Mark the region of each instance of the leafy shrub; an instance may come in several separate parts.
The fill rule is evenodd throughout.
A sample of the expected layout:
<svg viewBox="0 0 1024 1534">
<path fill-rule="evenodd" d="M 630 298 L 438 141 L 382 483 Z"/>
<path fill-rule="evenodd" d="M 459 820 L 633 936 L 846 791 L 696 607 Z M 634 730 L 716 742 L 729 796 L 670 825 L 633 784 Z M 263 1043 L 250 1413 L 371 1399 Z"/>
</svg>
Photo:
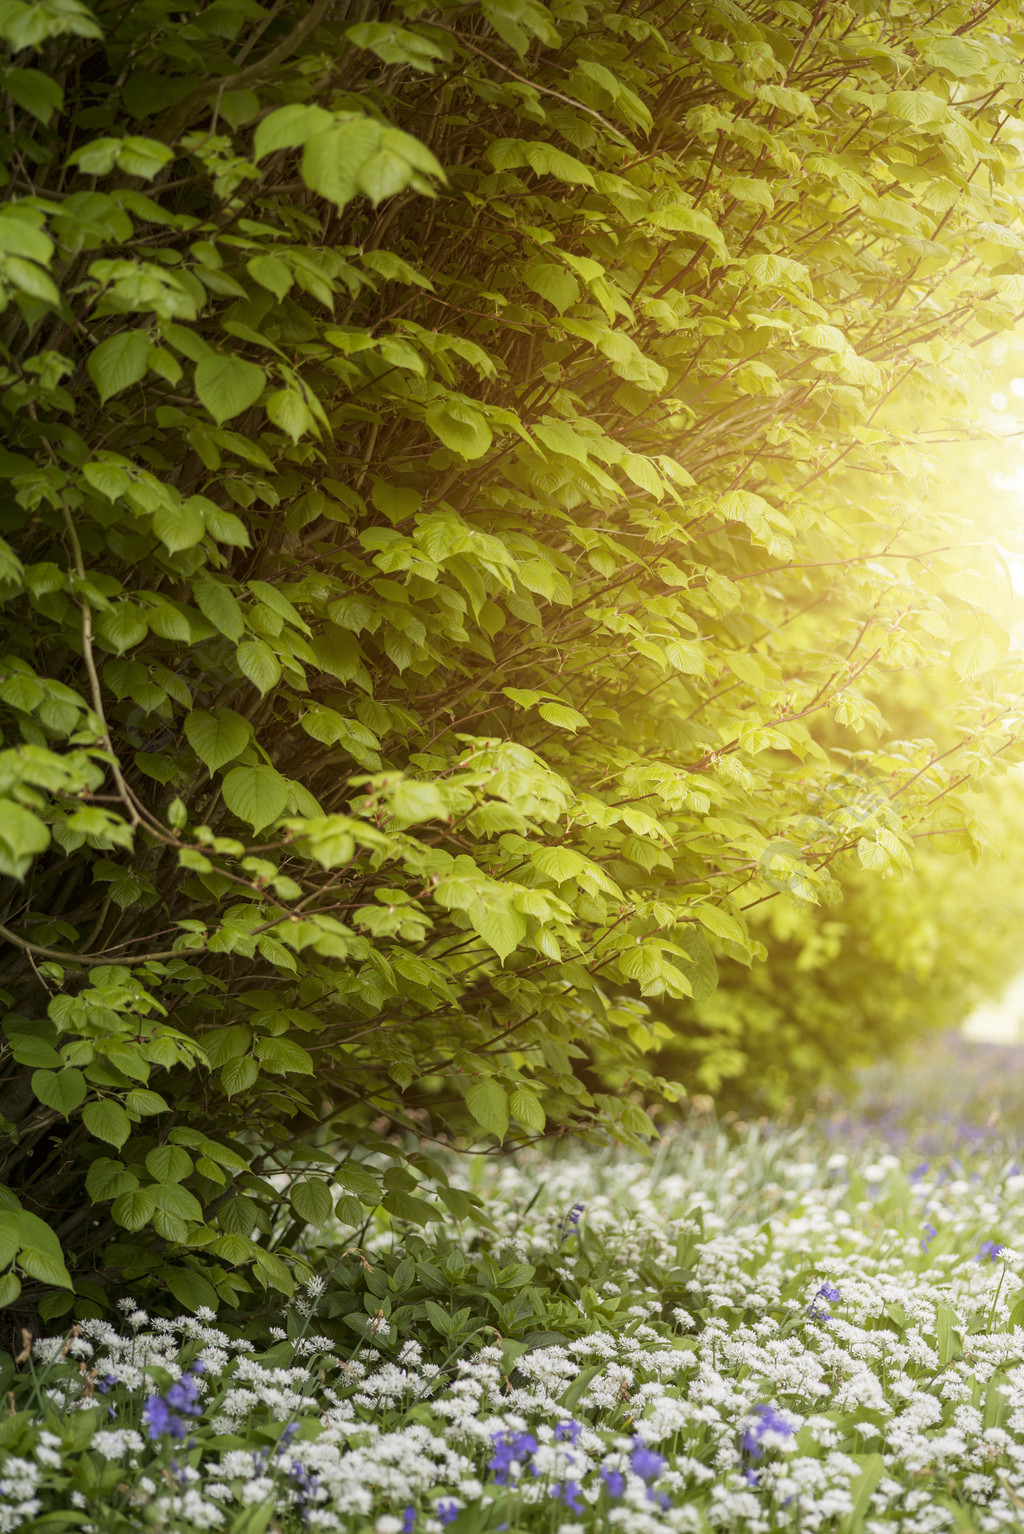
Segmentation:
<svg viewBox="0 0 1024 1534">
<path fill-rule="evenodd" d="M 488 1143 L 598 1128 L 636 1146 L 653 1128 L 638 1096 L 680 1095 L 644 1058 L 666 1037 L 646 999 L 688 997 L 716 954 L 746 963 L 764 953 L 743 912 L 762 898 L 830 899 L 850 858 L 878 873 L 905 866 L 915 837 L 967 849 L 974 825 L 961 780 L 1017 753 L 1018 708 L 998 667 L 1007 639 L 984 605 L 996 555 L 976 550 L 974 585 L 927 485 L 927 441 L 886 410 L 897 387 L 936 426 L 986 334 L 1013 325 L 1024 269 L 1010 215 L 1020 172 L 1005 123 L 1019 77 L 1010 8 L 755 10 L 724 3 L 622 10 L 577 0 L 406 6 L 347 25 L 321 0 L 258 14 L 239 0 L 196 6 L 11 2 L 0 9 L 9 106 L 0 134 L 7 189 L 0 215 L 3 647 L 0 870 L 6 879 L 2 1116 L 5 1190 L 0 1302 L 90 1318 L 118 1291 L 168 1289 L 183 1305 L 257 1306 L 261 1286 L 290 1291 L 302 1232 L 336 1216 L 355 1234 L 378 1205 L 395 1221 L 424 1221 L 465 1197 L 396 1134 Z M 893 739 L 877 699 L 906 668 L 938 674 L 958 721 L 952 748 Z M 581 1072 L 614 1059 L 638 1090 L 602 1090 Z M 855 737 L 862 724 L 887 739 L 885 764 Z"/>
<path fill-rule="evenodd" d="M 998 992 L 1020 968 L 1019 934 L 1024 914 L 1024 894 L 1015 861 L 1024 822 L 1024 789 L 1015 775 L 990 788 L 987 799 L 976 805 L 979 835 L 988 844 L 972 866 L 919 847 L 913 869 L 900 880 L 879 881 L 866 871 L 847 874 L 842 905 L 833 908 L 768 902 L 748 918 L 768 950 L 767 963 L 750 968 L 724 957 L 694 999 L 657 1008 L 673 1032 L 660 1057 L 661 1068 L 712 1095 L 720 1110 L 776 1113 L 788 1106 L 807 1107 L 825 1087 L 851 1092 L 857 1072 L 903 1050 L 925 1034 L 958 1027 L 974 1003 Z M 1012 1076 L 1002 1092 L 1018 1091 Z"/>
</svg>

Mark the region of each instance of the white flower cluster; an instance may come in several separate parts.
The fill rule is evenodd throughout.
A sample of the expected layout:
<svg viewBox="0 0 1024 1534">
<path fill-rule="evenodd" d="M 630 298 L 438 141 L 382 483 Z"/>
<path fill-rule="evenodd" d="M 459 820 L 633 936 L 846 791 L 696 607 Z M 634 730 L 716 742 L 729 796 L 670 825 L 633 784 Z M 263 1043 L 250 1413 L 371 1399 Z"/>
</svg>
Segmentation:
<svg viewBox="0 0 1024 1534">
<path fill-rule="evenodd" d="M 30 1527 L 41 1513 L 81 1507 L 102 1530 L 106 1507 L 143 1507 L 166 1531 L 231 1528 L 249 1509 L 268 1508 L 271 1527 L 402 1534 L 466 1534 L 500 1525 L 584 1534 L 602 1524 L 625 1534 L 764 1534 L 782 1528 L 801 1534 L 854 1522 L 867 1534 L 930 1534 L 969 1528 L 983 1534 L 1020 1529 L 1024 1490 L 1024 1293 L 1018 1273 L 1024 1242 L 1021 1169 L 980 1154 L 907 1170 L 891 1151 L 841 1157 L 803 1132 L 733 1140 L 680 1133 L 662 1148 L 654 1168 L 626 1155 L 530 1155 L 476 1174 L 490 1227 L 463 1248 L 548 1273 L 554 1321 L 533 1347 L 474 1336 L 439 1365 L 411 1337 L 342 1349 L 328 1337 L 282 1338 L 267 1356 L 218 1328 L 210 1311 L 169 1322 L 130 1308 L 127 1333 L 104 1321 L 83 1320 L 73 1335 L 35 1343 L 39 1417 L 0 1442 L 0 1534 Z M 309 1330 L 325 1295 L 313 1284 L 298 1311 Z M 395 1235 L 382 1227 L 366 1251 L 390 1252 Z M 580 1201 L 586 1213 L 567 1237 L 564 1211 Z M 174 1434 L 175 1401 L 193 1406 Z"/>
</svg>

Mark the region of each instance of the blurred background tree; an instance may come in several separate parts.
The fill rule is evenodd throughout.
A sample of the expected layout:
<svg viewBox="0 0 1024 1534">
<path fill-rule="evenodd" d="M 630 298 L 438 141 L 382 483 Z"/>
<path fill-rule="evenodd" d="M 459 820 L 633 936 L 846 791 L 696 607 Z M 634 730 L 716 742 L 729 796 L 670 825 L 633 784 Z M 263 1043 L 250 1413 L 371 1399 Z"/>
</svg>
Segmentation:
<svg viewBox="0 0 1024 1534">
<path fill-rule="evenodd" d="M 965 801 L 968 830 L 919 838 L 911 867 L 891 868 L 883 881 L 848 857 L 836 868 L 840 892 L 832 905 L 812 905 L 784 886 L 747 918 L 765 946 L 766 961 L 757 967 L 720 957 L 714 990 L 709 980 L 694 999 L 661 1005 L 655 1010 L 673 1032 L 660 1057 L 664 1070 L 700 1085 L 721 1110 L 776 1112 L 807 1107 L 825 1087 L 855 1090 L 857 1073 L 889 1057 L 898 1058 L 930 1035 L 960 1027 L 976 1004 L 996 998 L 1024 965 L 1024 774 L 1012 765 L 993 783 L 989 761 L 963 762 L 964 782 L 977 785 Z M 979 633 L 993 633 L 1001 654 L 1024 641 L 1024 544 L 1019 529 L 1024 513 L 1024 333 L 1003 329 L 963 355 L 964 370 L 938 392 L 917 374 L 883 412 L 878 424 L 898 432 L 914 429 L 923 454 L 916 477 L 943 530 L 942 549 L 891 580 L 895 600 L 912 603 L 922 586 L 941 586 L 971 604 Z M 885 791 L 887 758 L 894 765 L 927 739 L 934 753 L 958 751 L 962 721 L 940 672 L 893 666 L 864 699 L 868 709 L 852 721 L 819 715 L 815 735 L 834 757 L 846 754 L 865 791 Z M 873 493 L 866 478 L 851 473 L 844 485 L 851 500 Z M 955 856 L 970 834 L 975 844 L 971 859 Z"/>
</svg>

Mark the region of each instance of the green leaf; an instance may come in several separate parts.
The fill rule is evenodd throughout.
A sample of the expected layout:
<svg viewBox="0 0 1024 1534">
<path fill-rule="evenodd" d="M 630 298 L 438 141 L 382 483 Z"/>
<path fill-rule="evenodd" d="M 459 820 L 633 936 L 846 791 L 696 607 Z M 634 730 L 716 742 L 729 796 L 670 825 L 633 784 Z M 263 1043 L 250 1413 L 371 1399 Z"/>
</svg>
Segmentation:
<svg viewBox="0 0 1024 1534">
<path fill-rule="evenodd" d="M 711 245 L 722 259 L 728 259 L 728 252 L 720 229 L 710 216 L 692 208 L 677 204 L 659 208 L 651 214 L 651 222 L 659 229 L 688 234 Z"/>
<path fill-rule="evenodd" d="M 257 1040 L 255 1044 L 255 1052 L 266 1071 L 277 1074 L 293 1072 L 305 1074 L 314 1074 L 314 1066 L 312 1058 L 307 1050 L 290 1039 L 281 1037 L 266 1037 Z"/>
<path fill-rule="evenodd" d="M 520 1087 L 512 1091 L 510 1101 L 511 1115 L 527 1129 L 538 1133 L 544 1131 L 546 1120 L 545 1112 L 537 1097 L 526 1088 Z"/>
<path fill-rule="evenodd" d="M 292 271 L 281 258 L 269 255 L 251 257 L 246 263 L 246 270 L 253 279 L 280 299 L 286 297 L 294 282 Z"/>
<path fill-rule="evenodd" d="M 428 427 L 443 444 L 467 460 L 473 460 L 485 455 L 492 443 L 492 433 L 482 413 L 469 402 L 450 398 L 427 407 L 424 418 Z"/>
<path fill-rule="evenodd" d="M 627 1101 L 623 1108 L 622 1119 L 623 1126 L 633 1134 L 641 1136 L 653 1136 L 657 1134 L 656 1126 L 648 1114 L 639 1104 Z"/>
<path fill-rule="evenodd" d="M 0 873 L 19 880 L 23 879 L 36 855 L 46 850 L 50 843 L 50 828 L 33 812 L 10 800 L 0 799 Z"/>
<path fill-rule="evenodd" d="M 39 70 L 31 68 L 7 68 L 4 77 L 4 87 L 18 106 L 47 126 L 54 112 L 58 113 L 63 109 L 64 94 L 60 84 L 49 75 Z"/>
<path fill-rule="evenodd" d="M 198 607 L 203 614 L 220 632 L 233 641 L 239 640 L 245 629 L 244 617 L 240 604 L 226 585 L 206 574 L 202 574 L 193 583 L 193 594 Z"/>
<path fill-rule="evenodd" d="M 503 1087 L 492 1078 L 483 1078 L 469 1087 L 465 1098 L 466 1106 L 474 1119 L 486 1132 L 503 1141 L 508 1129 L 509 1117 L 508 1096 Z"/>
<path fill-rule="evenodd" d="M 417 824 L 433 818 L 448 820 L 449 810 L 443 795 L 435 783 L 405 779 L 395 785 L 388 795 L 389 808 L 398 819 L 408 824 Z"/>
<path fill-rule="evenodd" d="M 229 1263 L 234 1266 L 244 1262 L 251 1261 L 253 1257 L 253 1250 L 252 1243 L 246 1238 L 236 1233 L 225 1233 L 210 1245 L 209 1250 Z"/>
<path fill-rule="evenodd" d="M 385 1193 L 382 1200 L 382 1207 L 395 1218 L 418 1224 L 424 1224 L 440 1218 L 440 1212 L 423 1199 L 399 1189 L 392 1189 Z"/>
<path fill-rule="evenodd" d="M 636 946 L 622 951 L 618 957 L 619 970 L 625 976 L 638 982 L 642 996 L 661 995 L 665 989 L 664 973 L 665 967 L 660 951 L 655 944 L 638 942 Z"/>
<path fill-rule="evenodd" d="M 169 1182 L 156 1184 L 150 1189 L 158 1212 L 162 1212 L 184 1221 L 200 1221 L 202 1217 L 202 1208 L 194 1194 L 177 1183 Z"/>
<path fill-rule="evenodd" d="M 168 550 L 173 553 L 192 548 L 201 541 L 206 531 L 206 524 L 201 509 L 194 502 L 173 500 L 159 507 L 153 514 L 153 528 L 156 535 Z"/>
<path fill-rule="evenodd" d="M 196 364 L 195 375 L 196 392 L 201 402 L 219 424 L 235 417 L 252 407 L 259 398 L 267 382 L 264 369 L 237 356 L 226 354 L 215 354 L 203 358 Z"/>
<path fill-rule="evenodd" d="M 564 267 L 556 263 L 537 259 L 531 262 L 522 269 L 522 277 L 527 286 L 550 303 L 561 313 L 579 301 L 580 291 L 577 281 Z"/>
<path fill-rule="evenodd" d="M 377 1179 L 364 1167 L 358 1163 L 350 1161 L 337 1167 L 334 1173 L 335 1181 L 342 1187 L 354 1194 L 369 1208 L 374 1208 L 381 1198 L 381 1188 Z"/>
<path fill-rule="evenodd" d="M 302 163 L 302 176 L 309 189 L 328 199 L 341 209 L 358 194 L 358 175 L 361 168 L 380 148 L 382 125 L 369 117 L 345 114 L 328 127 L 312 134 L 306 139 Z"/>
<path fill-rule="evenodd" d="M 242 673 L 262 694 L 267 694 L 277 683 L 282 675 L 279 661 L 267 644 L 260 640 L 247 640 L 238 645 L 236 655 L 239 667 Z"/>
<path fill-rule="evenodd" d="M 744 945 L 748 939 L 740 921 L 734 916 L 718 907 L 702 904 L 691 907 L 692 913 L 701 924 L 715 935 Z"/>
<path fill-rule="evenodd" d="M 571 848 L 554 846 L 544 846 L 533 849 L 530 853 L 531 862 L 538 872 L 558 883 L 563 883 L 570 880 L 577 880 L 587 869 L 587 860 Z"/>
<path fill-rule="evenodd" d="M 218 709 L 215 713 L 195 709 L 185 720 L 184 731 L 190 745 L 211 773 L 217 770 L 241 754 L 251 739 L 252 727 L 244 717 L 229 709 Z"/>
<path fill-rule="evenodd" d="M 142 642 L 149 632 L 149 624 L 143 610 L 129 602 L 121 602 L 103 615 L 97 627 L 102 638 L 120 654 Z"/>
<path fill-rule="evenodd" d="M 212 1067 L 221 1066 L 229 1060 L 238 1058 L 249 1050 L 252 1040 L 252 1029 L 246 1024 L 231 1024 L 226 1027 L 202 1034 L 202 1042 L 208 1059 Z M 192 1148 L 198 1148 L 197 1142 Z"/>
<path fill-rule="evenodd" d="M 151 1190 L 142 1188 L 133 1190 L 124 1192 L 115 1199 L 111 1207 L 111 1215 L 117 1224 L 133 1232 L 141 1229 L 151 1221 L 157 1207 Z"/>
<path fill-rule="evenodd" d="M 588 721 L 582 713 L 564 704 L 552 702 L 544 702 L 538 706 L 538 713 L 547 722 L 557 727 L 574 733 L 579 729 L 588 727 Z"/>
<path fill-rule="evenodd" d="M 979 676 L 995 668 L 1001 658 L 999 647 L 989 634 L 984 633 L 975 637 L 955 642 L 951 650 L 951 661 L 958 676 L 964 681 L 973 681 Z"/>
<path fill-rule="evenodd" d="M 961 1324 L 956 1312 L 946 1305 L 939 1304 L 936 1308 L 936 1337 L 940 1368 L 945 1370 L 953 1359 L 962 1357 L 962 1349 L 958 1334 Z"/>
<path fill-rule="evenodd" d="M 694 1001 L 699 1003 L 708 1000 L 718 987 L 718 971 L 716 959 L 703 933 L 690 926 L 675 937 L 675 941 L 684 949 L 693 965 L 687 972 L 692 988 Z"/>
<path fill-rule="evenodd" d="M 99 394 L 101 403 L 137 383 L 145 376 L 148 358 L 152 344 L 147 332 L 133 329 L 108 338 L 92 350 L 87 361 L 87 371 Z"/>
<path fill-rule="evenodd" d="M 315 427 L 313 415 L 302 393 L 296 389 L 283 389 L 271 393 L 265 401 L 265 407 L 269 419 L 295 442 Z"/>
<path fill-rule="evenodd" d="M 20 1245 L 33 1247 L 49 1253 L 59 1259 L 61 1255 L 61 1248 L 57 1236 L 45 1220 L 22 1209 L 18 1209 L 5 1217 L 5 1226 L 14 1231 Z"/>
<path fill-rule="evenodd" d="M 7 1271 L 0 1275 L 0 1310 L 12 1304 L 19 1298 L 22 1288 L 21 1281 L 13 1271 Z"/>
<path fill-rule="evenodd" d="M 249 547 L 251 541 L 246 526 L 236 515 L 208 502 L 205 511 L 205 516 L 207 532 L 214 540 L 234 547 L 245 548 Z"/>
<path fill-rule="evenodd" d="M 885 1461 L 882 1454 L 876 1452 L 869 1454 L 854 1454 L 850 1456 L 860 1467 L 859 1473 L 850 1484 L 850 1494 L 853 1504 L 852 1510 L 843 1517 L 840 1523 L 841 1534 L 862 1534 L 868 1515 L 871 1511 L 871 1498 L 885 1470 Z"/>
<path fill-rule="evenodd" d="M 413 168 L 403 156 L 388 147 L 383 147 L 360 164 L 357 176 L 357 187 L 377 206 L 380 202 L 404 190 L 414 174 Z"/>
<path fill-rule="evenodd" d="M 36 1070 L 32 1077 L 32 1089 L 38 1100 L 66 1118 L 84 1102 L 87 1090 L 85 1079 L 80 1070 L 72 1067 L 57 1072 L 49 1070 Z"/>
<path fill-rule="evenodd" d="M 29 1067 L 49 1068 L 53 1067 L 59 1069 L 64 1063 L 60 1055 L 50 1042 L 39 1034 L 20 1031 L 12 1025 L 16 1019 L 11 1018 L 6 1021 L 4 1030 L 14 1059 L 18 1064 Z M 30 1019 L 18 1019 L 21 1023 L 28 1024 Z M 50 1027 L 50 1034 L 55 1037 Z"/>
<path fill-rule="evenodd" d="M 275 109 L 262 119 L 255 131 L 253 157 L 257 162 L 269 154 L 285 149 L 300 147 L 315 133 L 330 127 L 332 120 L 331 113 L 318 105 L 293 103 Z"/>
<path fill-rule="evenodd" d="M 257 1224 L 258 1206 L 253 1200 L 242 1196 L 234 1197 L 219 1205 L 218 1216 L 222 1229 L 244 1235 L 251 1235 Z M 221 1171 L 218 1181 L 227 1181 Z"/>
<path fill-rule="evenodd" d="M 53 243 L 49 236 L 22 217 L 18 216 L 13 204 L 9 203 L 0 207 L 0 252 L 21 256 L 45 266 L 52 260 Z M 5 76 L 5 85 L 10 80 L 10 71 Z"/>
<path fill-rule="evenodd" d="M 61 296 L 51 278 L 35 263 L 16 256 L 7 256 L 4 262 L 4 278 L 27 297 L 55 307 L 60 306 Z"/>
<path fill-rule="evenodd" d="M 138 1178 L 126 1169 L 122 1162 L 106 1157 L 100 1157 L 91 1163 L 86 1179 L 86 1189 L 93 1200 L 100 1202 L 117 1198 L 120 1194 L 135 1190 L 138 1186 Z"/>
<path fill-rule="evenodd" d="M 318 1179 L 308 1179 L 294 1184 L 290 1190 L 289 1197 L 292 1209 L 298 1218 L 318 1228 L 322 1227 L 332 1215 L 334 1201 L 326 1183 Z"/>
<path fill-rule="evenodd" d="M 917 127 L 940 123 L 946 115 L 946 103 L 939 97 L 923 90 L 901 91 L 889 92 L 885 100 L 885 106 L 887 111 L 901 120 Z"/>
<path fill-rule="evenodd" d="M 48 1250 L 26 1246 L 19 1253 L 17 1264 L 22 1273 L 43 1283 L 66 1289 L 73 1290 L 74 1286 L 70 1275 L 62 1259 Z"/>
<path fill-rule="evenodd" d="M 73 1292 L 67 1291 L 51 1291 L 39 1301 L 38 1309 L 41 1319 L 49 1322 L 67 1314 L 75 1306 L 75 1297 Z"/>
<path fill-rule="evenodd" d="M 225 804 L 232 813 L 252 826 L 254 830 L 259 830 L 276 820 L 286 812 L 289 797 L 287 782 L 275 769 L 268 766 L 239 766 L 230 770 L 223 779 L 222 791 Z"/>
<path fill-rule="evenodd" d="M 467 913 L 473 927 L 495 951 L 503 962 L 523 941 L 527 935 L 528 925 L 525 916 L 514 906 L 510 898 L 504 901 L 488 903 L 478 902 L 473 904 Z"/>
<path fill-rule="evenodd" d="M 185 1266 L 172 1266 L 163 1270 L 162 1279 L 173 1296 L 185 1309 L 194 1313 L 203 1306 L 216 1311 L 220 1302 L 217 1292 L 209 1282 L 193 1269 Z"/>
<path fill-rule="evenodd" d="M 457 1329 L 457 1325 L 452 1316 L 433 1300 L 425 1299 L 424 1306 L 427 1318 L 432 1328 L 445 1338 L 450 1339 Z"/>
<path fill-rule="evenodd" d="M 129 1091 L 125 1099 L 125 1107 L 130 1113 L 140 1116 L 150 1116 L 170 1111 L 169 1105 L 160 1093 L 146 1088 L 136 1087 Z"/>
<path fill-rule="evenodd" d="M 252 1056 L 246 1055 L 226 1062 L 220 1071 L 220 1080 L 222 1088 L 229 1097 L 250 1089 L 257 1079 L 259 1074 L 258 1064 Z"/>
<path fill-rule="evenodd" d="M 254 1255 L 255 1274 L 266 1286 L 269 1282 L 277 1291 L 290 1296 L 294 1291 L 294 1283 L 286 1263 L 274 1254 L 258 1248 Z M 269 1501 L 264 1506 L 274 1507 Z"/>
<path fill-rule="evenodd" d="M 118 1103 L 107 1099 L 86 1104 L 83 1110 L 83 1121 L 90 1134 L 119 1148 L 127 1141 L 131 1132 L 131 1123 L 126 1112 Z"/>
<path fill-rule="evenodd" d="M 184 1149 L 170 1144 L 164 1144 L 156 1147 L 147 1154 L 145 1161 L 146 1169 L 158 1183 L 180 1183 L 191 1174 L 193 1167 L 192 1159 Z"/>
</svg>

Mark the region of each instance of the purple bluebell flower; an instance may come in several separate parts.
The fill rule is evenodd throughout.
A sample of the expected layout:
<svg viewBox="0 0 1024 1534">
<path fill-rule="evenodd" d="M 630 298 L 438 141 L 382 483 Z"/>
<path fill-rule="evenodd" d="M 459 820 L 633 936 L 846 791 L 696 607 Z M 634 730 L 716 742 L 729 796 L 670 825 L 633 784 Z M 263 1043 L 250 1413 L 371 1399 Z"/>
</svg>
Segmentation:
<svg viewBox="0 0 1024 1534">
<path fill-rule="evenodd" d="M 170 1431 L 170 1420 L 171 1414 L 167 1403 L 161 1395 L 155 1395 L 147 1399 L 143 1411 L 143 1420 L 146 1426 L 147 1435 L 152 1441 Z"/>
<path fill-rule="evenodd" d="M 447 1526 L 456 1520 L 460 1510 L 457 1504 L 451 1498 L 440 1500 L 436 1506 L 437 1517 L 443 1526 Z"/>
<path fill-rule="evenodd" d="M 579 1483 L 574 1480 L 568 1480 L 560 1487 L 554 1487 L 555 1491 L 562 1501 L 576 1514 L 585 1512 L 585 1505 L 579 1500 L 581 1489 Z"/>
<path fill-rule="evenodd" d="M 182 1415 L 194 1417 L 202 1414 L 198 1399 L 199 1393 L 195 1378 L 190 1374 L 186 1373 L 174 1384 L 169 1387 L 164 1398 L 168 1406 Z"/>
<path fill-rule="evenodd" d="M 568 1420 L 570 1421 L 557 1424 L 554 1430 L 554 1441 L 559 1442 L 568 1441 L 572 1446 L 576 1445 L 582 1431 L 582 1425 L 574 1419 Z"/>
<path fill-rule="evenodd" d="M 617 1469 L 602 1466 L 600 1474 L 609 1495 L 614 1499 L 618 1499 L 623 1495 L 625 1487 L 624 1475 Z"/>
<path fill-rule="evenodd" d="M 319 1479 L 315 1474 L 310 1472 L 298 1459 L 292 1459 L 289 1469 L 289 1477 L 295 1496 L 295 1504 L 299 1508 L 303 1524 L 309 1524 L 308 1502 L 314 1498 L 319 1488 Z M 415 1519 L 415 1509 L 409 1508 L 406 1513 L 412 1512 Z M 277 1454 L 282 1451 L 279 1443 Z"/>
<path fill-rule="evenodd" d="M 923 1232 L 920 1242 L 922 1252 L 928 1252 L 932 1240 L 936 1238 L 938 1234 L 937 1228 L 932 1224 L 927 1222 L 922 1226 Z"/>
<path fill-rule="evenodd" d="M 510 1474 L 514 1466 L 528 1461 L 538 1446 L 536 1438 L 532 1434 L 498 1431 L 492 1437 L 494 1453 L 488 1463 L 488 1468 L 494 1472 L 494 1479 L 497 1485 L 510 1485 Z"/>
<path fill-rule="evenodd" d="M 585 1209 L 585 1203 L 577 1202 L 571 1208 L 563 1224 L 563 1229 L 561 1238 L 562 1244 L 571 1237 L 579 1235 L 579 1224 L 581 1216 Z"/>
<path fill-rule="evenodd" d="M 753 1408 L 752 1413 L 756 1421 L 745 1430 L 742 1439 L 742 1449 L 753 1459 L 758 1459 L 764 1451 L 762 1441 L 770 1432 L 791 1440 L 794 1435 L 791 1427 L 779 1413 L 768 1403 L 760 1403 Z"/>
<path fill-rule="evenodd" d="M 650 1449 L 638 1435 L 633 1440 L 633 1445 L 629 1463 L 632 1473 L 648 1483 L 656 1481 L 667 1467 L 667 1460 L 655 1451 Z"/>
<path fill-rule="evenodd" d="M 980 1250 L 975 1259 L 979 1263 L 987 1260 L 993 1262 L 996 1260 L 1003 1249 L 1003 1245 L 992 1240 L 988 1239 L 982 1243 Z"/>
<path fill-rule="evenodd" d="M 836 1286 L 827 1282 L 822 1284 L 812 1300 L 807 1312 L 810 1319 L 814 1321 L 825 1322 L 831 1320 L 831 1313 L 827 1308 L 818 1304 L 818 1299 L 823 1299 L 829 1303 L 835 1303 L 841 1299 L 840 1292 Z"/>
<path fill-rule="evenodd" d="M 154 1395 L 146 1401 L 143 1411 L 143 1421 L 148 1439 L 155 1442 L 166 1435 L 176 1439 L 182 1439 L 185 1434 L 185 1425 L 182 1419 L 176 1416 L 172 1412 L 166 1399 L 159 1395 Z"/>
<path fill-rule="evenodd" d="M 187 1430 L 186 1418 L 200 1416 L 202 1412 L 196 1380 L 192 1373 L 186 1372 L 162 1395 L 156 1394 L 148 1398 L 143 1409 L 143 1420 L 148 1438 L 154 1442 L 166 1435 L 177 1441 L 185 1440 Z"/>
<path fill-rule="evenodd" d="M 401 1534 L 412 1534 L 416 1521 L 416 1510 L 414 1506 L 410 1505 L 404 1509 L 402 1524 Z"/>
</svg>

